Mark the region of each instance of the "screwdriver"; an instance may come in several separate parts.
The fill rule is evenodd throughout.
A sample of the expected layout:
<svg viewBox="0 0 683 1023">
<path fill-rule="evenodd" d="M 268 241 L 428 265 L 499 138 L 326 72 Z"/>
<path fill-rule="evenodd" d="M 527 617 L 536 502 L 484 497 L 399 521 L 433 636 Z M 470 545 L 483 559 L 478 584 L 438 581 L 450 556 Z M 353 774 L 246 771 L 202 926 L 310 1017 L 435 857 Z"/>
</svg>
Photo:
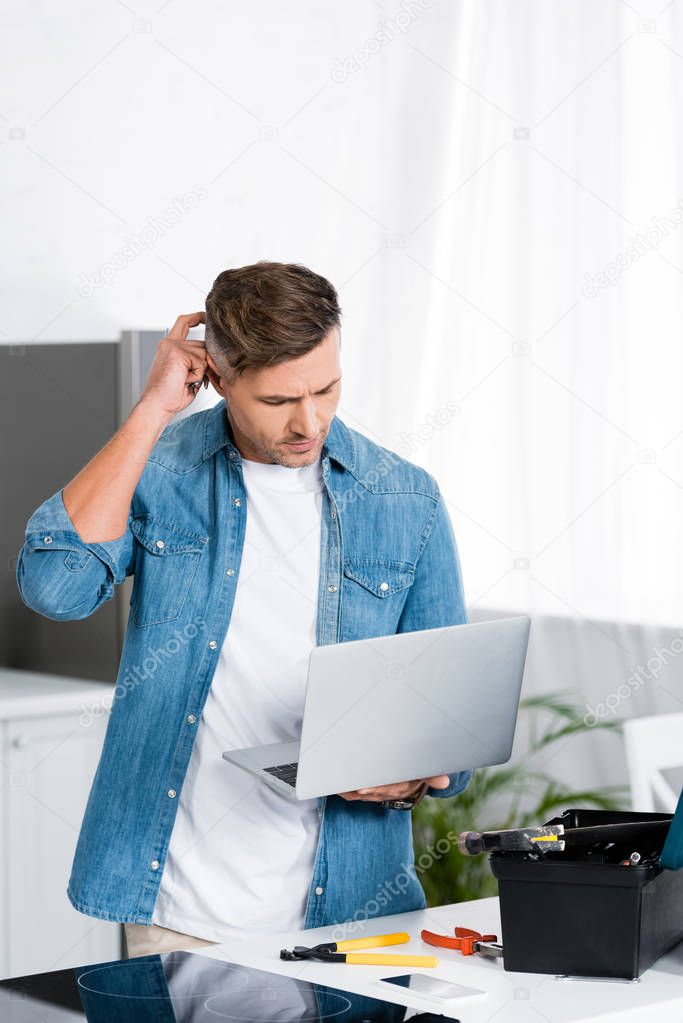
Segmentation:
<svg viewBox="0 0 683 1023">
<path fill-rule="evenodd" d="M 567 843 L 574 845 L 590 845 L 596 842 L 610 842 L 629 839 L 642 839 L 644 830 L 649 838 L 658 838 L 661 830 L 663 838 L 670 826 L 670 819 L 629 822 L 606 825 L 597 825 L 578 828 L 565 828 L 563 824 L 485 832 L 481 833 L 473 831 L 463 832 L 458 837 L 458 847 L 464 855 L 474 856 L 485 852 L 504 851 L 563 851 Z"/>
</svg>

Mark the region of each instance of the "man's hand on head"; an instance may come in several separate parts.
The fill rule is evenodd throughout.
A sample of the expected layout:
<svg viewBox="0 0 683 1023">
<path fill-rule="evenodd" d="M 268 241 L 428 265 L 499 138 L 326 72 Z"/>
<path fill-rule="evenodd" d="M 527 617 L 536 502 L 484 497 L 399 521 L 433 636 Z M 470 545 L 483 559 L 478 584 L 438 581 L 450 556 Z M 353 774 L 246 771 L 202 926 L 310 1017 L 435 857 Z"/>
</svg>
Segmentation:
<svg viewBox="0 0 683 1023">
<path fill-rule="evenodd" d="M 188 407 L 194 400 L 203 382 L 207 385 L 212 373 L 207 364 L 207 353 L 203 340 L 189 340 L 189 330 L 205 322 L 205 311 L 199 311 L 191 314 L 182 314 L 178 316 L 168 335 L 159 342 L 141 398 L 140 403 L 159 409 L 169 418 Z"/>
<path fill-rule="evenodd" d="M 338 793 L 339 797 L 349 800 L 358 800 L 374 802 L 382 802 L 386 800 L 409 800 L 416 796 L 425 782 L 430 788 L 445 789 L 450 783 L 449 775 L 440 775 L 422 779 Z"/>
</svg>

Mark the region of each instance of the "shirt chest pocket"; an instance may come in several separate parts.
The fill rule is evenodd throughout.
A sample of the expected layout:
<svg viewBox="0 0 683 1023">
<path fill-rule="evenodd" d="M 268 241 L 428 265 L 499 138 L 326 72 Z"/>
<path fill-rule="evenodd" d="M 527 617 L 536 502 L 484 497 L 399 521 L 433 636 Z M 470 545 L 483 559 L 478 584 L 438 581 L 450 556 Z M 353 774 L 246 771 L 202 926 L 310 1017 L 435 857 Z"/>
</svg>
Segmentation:
<svg viewBox="0 0 683 1023">
<path fill-rule="evenodd" d="M 182 529 L 153 515 L 146 514 L 132 517 L 131 529 L 138 543 L 136 554 L 134 583 L 131 598 L 131 614 L 136 625 L 140 627 L 158 624 L 176 619 L 181 613 L 201 558 L 208 545 L 208 538 Z"/>
<path fill-rule="evenodd" d="M 349 558 L 344 562 L 342 613 L 344 639 L 362 638 L 390 634 L 395 631 L 402 610 L 415 578 L 415 568 L 411 563 L 386 559 L 360 558 Z"/>
</svg>

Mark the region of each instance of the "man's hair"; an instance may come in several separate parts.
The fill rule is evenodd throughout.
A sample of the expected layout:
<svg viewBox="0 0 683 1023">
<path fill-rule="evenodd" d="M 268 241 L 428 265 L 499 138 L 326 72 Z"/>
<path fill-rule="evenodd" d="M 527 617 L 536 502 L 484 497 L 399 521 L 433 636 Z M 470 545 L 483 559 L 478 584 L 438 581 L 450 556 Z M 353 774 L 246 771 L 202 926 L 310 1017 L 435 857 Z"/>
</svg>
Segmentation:
<svg viewBox="0 0 683 1023">
<path fill-rule="evenodd" d="M 208 352 L 220 368 L 229 367 L 233 375 L 241 375 L 246 369 L 270 366 L 304 355 L 322 341 L 331 328 L 340 326 L 341 311 L 336 290 L 328 280 L 302 265 L 263 261 L 224 271 L 216 278 L 206 300 L 205 344 Z"/>
</svg>

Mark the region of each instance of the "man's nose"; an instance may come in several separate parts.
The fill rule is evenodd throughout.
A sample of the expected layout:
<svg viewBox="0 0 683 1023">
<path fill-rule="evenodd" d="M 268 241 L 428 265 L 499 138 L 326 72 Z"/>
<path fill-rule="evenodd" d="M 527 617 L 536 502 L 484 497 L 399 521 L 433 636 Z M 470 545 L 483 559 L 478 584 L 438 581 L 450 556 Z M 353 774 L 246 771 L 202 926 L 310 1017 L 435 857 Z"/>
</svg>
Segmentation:
<svg viewBox="0 0 683 1023">
<path fill-rule="evenodd" d="M 292 432 L 307 439 L 311 439 L 317 435 L 319 431 L 318 419 L 314 404 L 312 403 L 303 403 L 296 410 L 290 421 L 290 428 Z"/>
</svg>

